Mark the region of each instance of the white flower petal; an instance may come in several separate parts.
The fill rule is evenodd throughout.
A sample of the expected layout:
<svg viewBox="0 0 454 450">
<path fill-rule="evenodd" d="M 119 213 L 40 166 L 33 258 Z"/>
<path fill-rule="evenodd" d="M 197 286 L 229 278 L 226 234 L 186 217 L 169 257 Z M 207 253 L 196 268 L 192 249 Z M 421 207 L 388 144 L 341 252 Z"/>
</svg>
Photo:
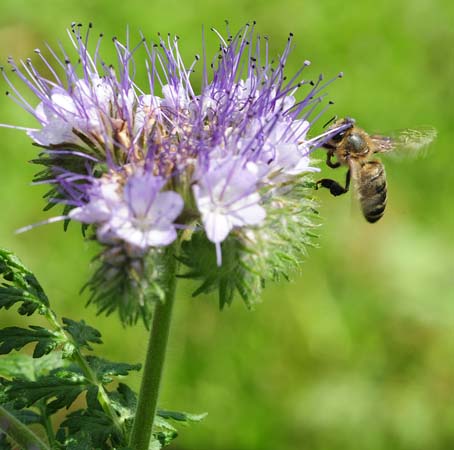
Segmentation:
<svg viewBox="0 0 454 450">
<path fill-rule="evenodd" d="M 232 211 L 232 221 L 235 226 L 253 225 L 257 225 L 262 223 L 266 216 L 266 212 L 264 208 L 259 205 L 257 201 L 246 201 L 249 199 L 245 198 L 244 205 L 235 204 L 236 209 Z"/>
<path fill-rule="evenodd" d="M 203 214 L 202 218 L 204 226 L 208 239 L 213 242 L 216 243 L 222 242 L 227 236 L 233 227 L 229 216 L 223 214 L 219 214 L 214 212 L 208 212 Z"/>
</svg>

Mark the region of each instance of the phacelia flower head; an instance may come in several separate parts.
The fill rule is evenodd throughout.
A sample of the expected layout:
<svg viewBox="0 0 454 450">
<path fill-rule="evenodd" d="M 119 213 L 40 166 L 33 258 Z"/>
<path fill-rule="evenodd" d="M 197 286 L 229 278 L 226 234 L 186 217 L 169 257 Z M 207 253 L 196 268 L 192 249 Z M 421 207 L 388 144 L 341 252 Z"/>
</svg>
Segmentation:
<svg viewBox="0 0 454 450">
<path fill-rule="evenodd" d="M 64 207 L 63 218 L 81 222 L 103 246 L 102 263 L 90 286 L 95 291 L 127 279 L 136 290 L 148 278 L 145 290 L 150 287 L 150 259 L 155 268 L 159 252 L 182 236 L 184 242 L 180 258 L 189 269 L 188 273 L 203 280 L 200 293 L 216 288 L 232 294 L 236 289 L 248 303 L 267 277 L 274 278 L 287 270 L 275 259 L 279 253 L 296 266 L 304 250 L 314 208 L 308 189 L 310 184 L 307 174 L 317 170 L 311 160 L 311 152 L 340 130 L 332 129 L 319 136 L 308 137 L 320 111 L 326 85 L 320 76 L 316 82 L 305 78 L 306 60 L 297 73 L 288 78 L 284 73 L 293 40 L 291 34 L 282 53 L 272 60 L 267 38 L 256 35 L 253 25 L 247 25 L 237 35 L 213 33 L 219 41 L 219 52 L 211 59 L 204 55 L 186 66 L 180 53 L 178 37 L 160 38 L 154 43 L 142 38 L 135 48 L 112 39 L 118 62 L 114 67 L 102 59 L 103 37 L 98 38 L 91 51 L 90 26 L 85 34 L 79 24 L 73 24 L 68 34 L 74 50 L 70 53 L 49 51 L 49 56 L 37 49 L 35 60 L 9 61 L 15 75 L 35 97 L 37 101 L 29 103 L 12 77 L 3 69 L 4 76 L 10 87 L 9 95 L 36 119 L 38 126 L 26 132 L 42 152 L 35 162 L 46 166 L 34 181 L 52 186 L 46 198 L 50 204 L 61 203 Z M 147 313 L 147 306 L 142 298 L 133 313 L 119 311 L 127 322 Z M 112 307 L 98 291 L 92 294 L 102 310 L 110 311 Z M 148 83 L 141 88 L 135 78 L 142 69 Z M 224 285 L 226 273 L 234 282 L 229 288 Z M 221 304 L 230 301 L 231 295 L 221 294 Z M 123 299 L 117 305 L 131 303 Z"/>
</svg>

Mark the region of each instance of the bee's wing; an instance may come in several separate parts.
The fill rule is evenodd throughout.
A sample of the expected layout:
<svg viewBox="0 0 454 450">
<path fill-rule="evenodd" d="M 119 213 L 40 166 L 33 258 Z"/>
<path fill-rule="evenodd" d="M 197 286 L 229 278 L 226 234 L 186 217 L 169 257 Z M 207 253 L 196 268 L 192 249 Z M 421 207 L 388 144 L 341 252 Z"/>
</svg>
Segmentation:
<svg viewBox="0 0 454 450">
<path fill-rule="evenodd" d="M 370 135 L 374 153 L 385 153 L 397 150 L 399 153 L 411 156 L 418 155 L 424 152 L 432 141 L 436 138 L 437 134 L 436 129 L 430 126 L 425 126 L 414 128 L 401 130 L 390 134 L 386 136 L 382 135 Z"/>
</svg>

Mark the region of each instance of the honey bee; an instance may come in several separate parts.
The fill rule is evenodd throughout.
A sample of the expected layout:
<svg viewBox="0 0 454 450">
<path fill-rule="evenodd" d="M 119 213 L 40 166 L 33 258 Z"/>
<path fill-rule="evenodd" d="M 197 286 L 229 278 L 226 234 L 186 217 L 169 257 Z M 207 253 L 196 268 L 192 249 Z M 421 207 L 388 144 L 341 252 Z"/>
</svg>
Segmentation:
<svg viewBox="0 0 454 450">
<path fill-rule="evenodd" d="M 348 192 L 351 179 L 354 181 L 363 215 L 368 222 L 373 223 L 379 220 L 384 214 L 387 198 L 387 184 L 384 165 L 372 156 L 377 153 L 384 153 L 402 149 L 408 152 L 416 152 L 428 145 L 436 136 L 436 130 L 431 127 L 425 127 L 403 130 L 395 136 L 370 135 L 355 125 L 355 121 L 349 117 L 336 121 L 329 130 L 340 128 L 339 133 L 333 135 L 329 141 L 325 142 L 322 146 L 327 149 L 327 155 L 326 164 L 331 168 L 337 168 L 341 166 L 347 166 L 348 170 L 346 174 L 345 186 L 341 186 L 337 181 L 327 178 L 319 179 L 316 184 L 316 190 L 320 186 L 329 189 L 332 195 L 338 196 Z M 332 158 L 337 157 L 334 163 Z"/>
</svg>

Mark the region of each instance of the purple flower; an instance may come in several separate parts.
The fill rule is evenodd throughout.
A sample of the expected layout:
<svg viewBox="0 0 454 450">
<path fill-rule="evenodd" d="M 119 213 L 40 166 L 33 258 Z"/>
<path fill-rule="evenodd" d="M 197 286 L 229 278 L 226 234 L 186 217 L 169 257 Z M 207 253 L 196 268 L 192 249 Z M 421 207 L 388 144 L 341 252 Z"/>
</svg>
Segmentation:
<svg viewBox="0 0 454 450">
<path fill-rule="evenodd" d="M 241 158 L 231 158 L 220 161 L 215 161 L 208 170 L 204 171 L 193 188 L 195 198 L 208 239 L 216 244 L 218 265 L 221 261 L 220 244 L 234 227 L 241 227 L 249 225 L 258 225 L 262 223 L 266 215 L 265 209 L 260 204 L 260 196 L 257 190 L 258 177 L 246 168 Z"/>
<path fill-rule="evenodd" d="M 39 128 L 27 130 L 28 134 L 43 150 L 38 162 L 46 166 L 35 180 L 40 183 L 50 183 L 52 189 L 48 196 L 50 203 L 64 203 L 68 218 L 92 225 L 100 242 L 106 245 L 120 245 L 144 252 L 151 248 L 168 245 L 177 238 L 177 228 L 203 229 L 208 239 L 216 245 L 219 264 L 222 242 L 230 235 L 241 236 L 242 231 L 264 226 L 270 205 L 268 193 L 273 187 L 297 185 L 305 173 L 315 171 L 310 158 L 311 152 L 339 130 L 332 129 L 318 137 L 306 137 L 319 114 L 314 113 L 324 97 L 323 90 L 332 80 L 323 84 L 321 76 L 315 83 L 302 77 L 308 62 L 292 77 L 286 78 L 284 71 L 292 43 L 292 35 L 274 65 L 268 52 L 267 42 L 255 34 L 254 26 L 247 26 L 239 33 L 226 39 L 215 32 L 221 44 L 214 63 L 202 62 L 202 84 L 197 87 L 192 84 L 191 75 L 197 68 L 198 56 L 189 67 L 183 63 L 177 38 L 159 39 L 158 45 L 142 40 L 133 49 L 113 39 L 119 64 L 117 70 L 106 64 L 101 57 L 102 36 L 90 54 L 88 36 L 82 36 L 79 25 L 73 25 L 69 35 L 75 51 L 74 57 L 64 51 L 61 57 L 51 50 L 51 60 L 36 50 L 38 57 L 51 75 L 43 75 L 31 60 L 10 63 L 16 75 L 36 97 L 36 104 L 28 103 L 4 71 L 4 75 L 11 88 L 10 96 L 38 120 Z M 134 78 L 136 68 L 134 60 L 146 60 L 147 88 L 139 88 Z M 64 77 L 60 77 L 52 67 L 54 61 L 64 69 Z"/>
<path fill-rule="evenodd" d="M 137 250 L 144 251 L 151 247 L 159 247 L 167 245 L 174 241 L 177 235 L 173 222 L 183 210 L 183 199 L 176 193 L 171 191 L 160 192 L 166 181 L 140 169 L 128 177 L 123 188 L 121 178 L 109 180 L 104 178 L 93 184 L 89 191 L 89 201 L 82 206 L 75 208 L 69 213 L 69 217 L 84 223 L 97 225 L 97 237 L 100 242 L 111 244 L 121 240 L 132 247 L 130 253 L 136 254 Z"/>
</svg>

